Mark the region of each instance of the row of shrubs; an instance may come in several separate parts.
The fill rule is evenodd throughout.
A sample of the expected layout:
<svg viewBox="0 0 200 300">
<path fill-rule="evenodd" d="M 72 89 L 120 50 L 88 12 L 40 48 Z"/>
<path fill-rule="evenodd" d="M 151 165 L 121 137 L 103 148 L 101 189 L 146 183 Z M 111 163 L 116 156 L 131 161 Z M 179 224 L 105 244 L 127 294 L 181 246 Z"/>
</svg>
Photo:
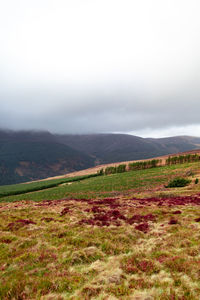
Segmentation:
<svg viewBox="0 0 200 300">
<path fill-rule="evenodd" d="M 190 154 L 186 155 L 182 155 L 170 157 L 170 155 L 166 161 L 166 165 L 171 165 L 183 163 L 190 162 L 195 162 L 200 160 L 200 156 L 197 154 Z"/>
<path fill-rule="evenodd" d="M 104 172 L 105 175 L 113 174 L 117 173 L 121 173 L 126 172 L 126 164 L 120 164 L 122 165 L 115 166 L 111 166 L 106 168 Z"/>
<path fill-rule="evenodd" d="M 157 159 L 158 160 L 154 159 L 153 160 L 145 161 L 130 163 L 129 162 L 128 169 L 129 170 L 141 170 L 151 168 L 157 167 L 159 164 L 160 166 L 161 160 Z"/>
<path fill-rule="evenodd" d="M 161 160 L 157 160 L 153 159 L 153 160 L 139 162 L 129 163 L 128 165 L 124 164 L 121 164 L 117 166 L 110 166 L 104 169 L 102 169 L 97 173 L 100 175 L 108 175 L 112 174 L 121 173 L 128 171 L 135 170 L 140 170 L 157 167 L 161 162 Z"/>
<path fill-rule="evenodd" d="M 158 159 L 152 159 L 154 160 L 140 161 L 127 164 L 129 165 L 123 164 L 121 164 L 117 166 L 110 166 L 104 169 L 102 169 L 97 173 L 100 175 L 108 175 L 112 174 L 121 173 L 128 171 L 137 170 L 142 170 L 146 169 L 153 168 L 160 166 L 162 162 L 162 160 Z M 189 162 L 195 162 L 200 160 L 200 156 L 197 154 L 191 155 L 193 154 L 187 154 L 189 155 L 169 156 L 166 160 L 165 165 L 171 165 Z"/>
</svg>

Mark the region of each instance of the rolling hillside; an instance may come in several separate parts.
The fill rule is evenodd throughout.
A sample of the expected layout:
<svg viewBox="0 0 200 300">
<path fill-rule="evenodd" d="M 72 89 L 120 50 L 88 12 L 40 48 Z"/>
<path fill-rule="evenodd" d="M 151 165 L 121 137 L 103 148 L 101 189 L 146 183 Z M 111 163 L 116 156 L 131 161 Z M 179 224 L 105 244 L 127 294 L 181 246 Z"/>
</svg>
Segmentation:
<svg viewBox="0 0 200 300">
<path fill-rule="evenodd" d="M 0 199 L 0 299 L 48 299 L 77 300 L 81 299 L 152 300 L 186 299 L 198 300 L 200 293 L 200 283 L 199 274 L 200 270 L 199 257 L 200 253 L 199 242 L 200 216 L 199 210 L 200 204 L 200 160 L 189 163 L 183 163 L 102 176 L 75 178 L 69 178 L 65 181 L 52 181 L 55 185 L 43 190 L 44 184 L 51 184 L 49 182 L 22 184 L 0 188 L 1 192 L 5 193 Z M 176 188 L 167 188 L 168 182 L 178 176 L 182 176 L 190 182 L 187 186 Z M 10 192 L 17 190 L 23 192 L 18 195 L 6 195 L 6 190 Z M 30 192 L 32 187 L 43 189 Z M 31 189 L 25 194 L 26 186 Z"/>
<path fill-rule="evenodd" d="M 17 132 L 0 130 L 0 185 L 11 184 L 40 179 L 70 173 L 75 171 L 82 170 L 98 165 L 126 161 L 145 159 L 168 154 L 186 151 L 198 148 L 200 143 L 200 138 L 186 137 L 175 137 L 159 139 L 147 139 L 135 136 L 123 134 L 102 134 L 80 135 L 64 135 L 52 134 L 48 132 L 39 132 L 25 131 Z"/>
<path fill-rule="evenodd" d="M 136 160 L 155 157 L 158 156 L 186 151 L 196 149 L 199 147 L 200 142 L 200 138 L 196 138 L 183 136 L 158 139 L 143 138 L 135 136 L 124 134 L 93 134 L 89 135 L 63 135 L 57 136 L 58 140 L 63 143 L 87 154 L 95 158 L 97 164 L 112 163 L 132 160 Z"/>
<path fill-rule="evenodd" d="M 16 183 L 45 178 L 48 176 L 53 176 L 59 174 L 63 174 L 78 170 L 87 168 L 93 165 L 94 161 L 90 156 L 63 144 L 57 142 L 55 138 L 51 135 L 46 133 L 13 133 L 11 132 L 7 134 L 4 133 L 0 135 L 0 185 Z"/>
</svg>

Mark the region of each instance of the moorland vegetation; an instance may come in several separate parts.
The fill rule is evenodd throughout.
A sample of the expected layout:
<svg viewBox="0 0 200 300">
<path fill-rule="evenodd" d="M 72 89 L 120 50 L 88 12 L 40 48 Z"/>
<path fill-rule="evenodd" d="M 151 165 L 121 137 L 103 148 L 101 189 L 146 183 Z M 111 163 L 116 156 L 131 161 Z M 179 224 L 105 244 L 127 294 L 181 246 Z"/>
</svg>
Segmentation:
<svg viewBox="0 0 200 300">
<path fill-rule="evenodd" d="M 0 200 L 0 299 L 68 299 L 72 300 L 89 299 L 105 300 L 112 299 L 128 300 L 161 299 L 165 300 L 174 299 L 198 300 L 200 293 L 200 248 L 199 241 L 200 219 L 200 186 L 197 180 L 200 176 L 200 160 L 190 161 L 179 163 L 172 163 L 160 166 L 140 168 L 103 176 L 104 171 L 87 178 L 65 178 L 66 181 L 55 181 L 56 186 L 50 186 L 45 189 L 13 195 L 4 194 Z M 184 187 L 165 188 L 170 181 L 180 177 L 191 181 Z M 42 185 L 51 183 L 46 181 L 35 184 Z M 24 184 L 18 186 L 18 190 L 26 188 Z M 5 188 L 1 186 L 0 191 Z"/>
</svg>

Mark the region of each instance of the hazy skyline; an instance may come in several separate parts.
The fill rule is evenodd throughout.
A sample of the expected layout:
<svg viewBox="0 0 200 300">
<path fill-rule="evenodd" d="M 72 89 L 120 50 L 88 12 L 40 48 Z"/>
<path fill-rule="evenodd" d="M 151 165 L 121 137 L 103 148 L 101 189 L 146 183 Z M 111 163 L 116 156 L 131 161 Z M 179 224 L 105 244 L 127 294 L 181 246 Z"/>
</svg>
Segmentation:
<svg viewBox="0 0 200 300">
<path fill-rule="evenodd" d="M 200 136 L 200 120 L 199 116 L 200 106 L 200 23 L 199 13 L 200 5 L 199 0 L 151 0 L 130 1 L 104 0 L 39 0 L 7 0 L 0 3 L 0 128 L 19 129 L 40 129 L 61 133 L 84 133 L 117 132 L 129 133 L 146 137 L 158 137 L 174 135 L 193 135 Z"/>
</svg>

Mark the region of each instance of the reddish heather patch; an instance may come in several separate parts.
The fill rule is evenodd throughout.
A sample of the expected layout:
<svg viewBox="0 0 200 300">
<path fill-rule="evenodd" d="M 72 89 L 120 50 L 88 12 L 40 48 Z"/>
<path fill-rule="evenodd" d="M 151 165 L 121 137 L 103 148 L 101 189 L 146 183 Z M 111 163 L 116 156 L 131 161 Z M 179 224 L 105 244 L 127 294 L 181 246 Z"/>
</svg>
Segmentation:
<svg viewBox="0 0 200 300">
<path fill-rule="evenodd" d="M 117 202 L 118 198 L 105 198 L 100 200 L 94 201 L 94 204 L 108 206 L 111 208 L 116 208 L 121 206 L 119 202 L 118 201 Z"/>
<path fill-rule="evenodd" d="M 179 210 L 177 210 L 171 213 L 175 214 L 179 214 L 183 213 Z"/>
<path fill-rule="evenodd" d="M 58 204 L 62 204 L 64 201 L 65 203 L 69 201 L 68 199 L 58 199 L 56 200 L 44 200 L 36 204 L 36 206 L 42 207 L 57 206 Z"/>
<path fill-rule="evenodd" d="M 94 212 L 94 216 L 91 218 L 87 219 L 83 219 L 78 223 L 81 224 L 85 224 L 101 226 L 108 226 L 112 224 L 118 226 L 120 225 L 118 219 L 122 220 L 126 220 L 126 216 L 122 215 L 120 211 L 116 209 L 111 209 L 106 211 L 99 208 L 95 206 L 95 207 L 92 208 L 91 211 Z"/>
<path fill-rule="evenodd" d="M 140 224 L 136 226 L 135 225 L 135 229 L 136 229 L 145 233 L 147 233 L 149 229 L 149 226 L 147 222 L 145 222 Z"/>
<path fill-rule="evenodd" d="M 152 262 L 151 261 L 143 260 L 139 262 L 138 265 L 137 265 L 140 270 L 144 272 L 148 272 L 153 270 L 154 266 Z"/>
<path fill-rule="evenodd" d="M 177 220 L 173 218 L 171 219 L 170 220 L 168 224 L 173 225 L 178 223 L 178 220 Z"/>
<path fill-rule="evenodd" d="M 168 197 L 160 199 L 155 197 L 139 199 L 135 198 L 130 199 L 133 201 L 135 201 L 139 204 L 145 206 L 151 204 L 156 204 L 159 206 L 167 206 L 172 207 L 170 206 L 185 205 L 189 205 L 193 204 L 196 205 L 200 205 L 200 194 L 196 194 L 198 195 L 189 196 L 185 196 L 179 197 L 180 196 L 174 197 Z"/>
<path fill-rule="evenodd" d="M 126 267 L 126 272 L 129 273 L 137 273 L 138 271 L 137 267 L 133 265 L 130 263 L 131 264 L 128 263 Z"/>
<path fill-rule="evenodd" d="M 1 243 L 10 244 L 12 241 L 9 239 L 1 239 L 0 241 Z"/>
<path fill-rule="evenodd" d="M 20 219 L 18 220 L 17 220 L 14 222 L 8 224 L 8 228 L 11 230 L 19 229 L 20 228 L 26 225 L 32 224 L 36 224 L 34 221 L 25 219 Z"/>
<path fill-rule="evenodd" d="M 145 232 L 149 229 L 148 221 L 155 222 L 156 220 L 156 216 L 150 213 L 151 214 L 144 215 L 136 214 L 129 218 L 125 217 L 122 212 L 127 211 L 130 207 L 145 208 L 143 207 L 154 205 L 152 206 L 172 207 L 180 205 L 200 205 L 200 194 L 190 196 L 177 197 L 155 198 L 157 197 L 138 199 L 139 198 L 125 199 L 120 202 L 118 198 L 105 198 L 96 200 L 94 199 L 62 199 L 54 201 L 55 202 L 46 201 L 46 205 L 54 205 L 59 203 L 62 201 L 68 202 L 68 207 L 65 207 L 61 212 L 61 216 L 65 215 L 70 211 L 69 208 L 72 209 L 72 204 L 69 204 L 69 201 L 73 201 L 82 202 L 90 206 L 83 210 L 94 215 L 89 218 L 85 218 L 80 221 L 79 224 L 86 224 L 100 226 L 108 226 L 112 224 L 117 226 L 121 226 L 121 220 L 123 220 L 127 223 L 131 225 L 137 222 L 140 229 L 141 227 L 141 231 Z M 169 222 L 169 224 L 177 224 L 178 221 L 172 218 Z M 177 215 L 182 213 L 181 210 L 176 210 L 171 214 Z M 162 213 L 165 214 L 170 213 L 170 211 Z M 145 230 L 145 225 L 141 224 L 147 224 Z"/>
<path fill-rule="evenodd" d="M 4 265 L 0 265 L 0 270 L 3 271 L 6 269 L 7 265 L 8 264 L 2 264 Z"/>
<path fill-rule="evenodd" d="M 165 262 L 168 258 L 167 256 L 163 255 L 161 255 L 161 257 L 160 255 L 158 259 L 157 257 L 157 261 L 159 261 L 161 263 Z"/>
<path fill-rule="evenodd" d="M 115 210 L 110 210 L 108 213 L 112 220 L 113 219 L 117 219 L 126 220 L 126 217 L 124 215 L 123 216 L 119 210 L 113 209 Z"/>
<path fill-rule="evenodd" d="M 61 232 L 58 236 L 58 238 L 62 238 L 66 236 L 67 235 L 64 231 L 62 234 Z"/>
<path fill-rule="evenodd" d="M 195 219 L 196 222 L 200 222 L 200 217 L 198 218 Z"/>
<path fill-rule="evenodd" d="M 150 221 L 155 221 L 156 218 L 155 217 L 153 214 L 148 214 L 143 216 L 143 220 Z"/>
<path fill-rule="evenodd" d="M 66 215 L 69 211 L 69 209 L 70 208 L 66 207 L 61 211 L 60 215 L 62 216 Z"/>
<path fill-rule="evenodd" d="M 91 212 L 95 214 L 103 214 L 107 212 L 106 210 L 99 208 L 101 207 L 93 206 L 92 208 L 88 208 L 83 211 L 87 212 Z"/>
<path fill-rule="evenodd" d="M 91 212 L 96 213 L 101 213 L 106 211 L 101 210 L 98 206 L 94 206 L 91 208 Z"/>
<path fill-rule="evenodd" d="M 156 219 L 154 215 L 153 214 L 141 215 L 137 214 L 137 215 L 132 216 L 128 221 L 129 224 L 138 223 L 139 223 L 143 221 L 155 221 Z"/>
<path fill-rule="evenodd" d="M 19 219 L 14 222 L 19 223 L 24 225 L 35 224 L 36 224 L 34 221 L 26 219 Z"/>
<path fill-rule="evenodd" d="M 47 200 L 43 201 L 37 204 L 36 206 L 50 206 L 54 203 L 53 202 L 52 200 Z"/>
<path fill-rule="evenodd" d="M 128 220 L 129 225 L 130 224 L 137 223 L 140 223 L 142 220 L 142 216 L 138 214 L 133 216 Z"/>
</svg>

